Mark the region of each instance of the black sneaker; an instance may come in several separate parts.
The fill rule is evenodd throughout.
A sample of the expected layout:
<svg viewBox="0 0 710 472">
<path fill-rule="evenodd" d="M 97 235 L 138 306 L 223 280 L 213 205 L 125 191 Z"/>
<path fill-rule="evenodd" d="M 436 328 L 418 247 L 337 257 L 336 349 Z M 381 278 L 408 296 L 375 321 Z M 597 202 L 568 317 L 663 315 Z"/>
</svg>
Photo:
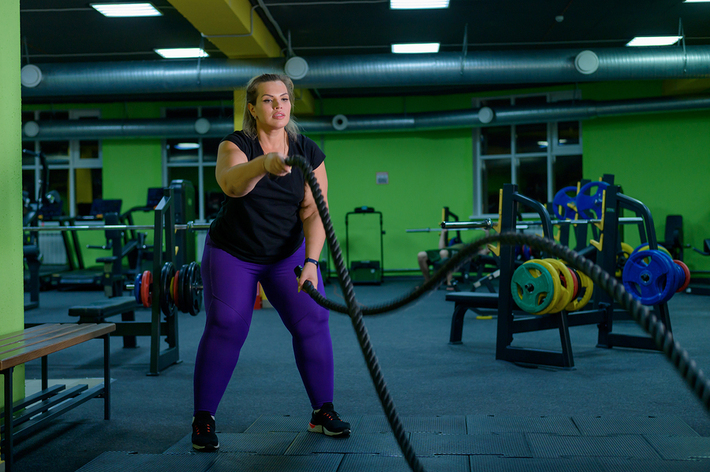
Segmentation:
<svg viewBox="0 0 710 472">
<path fill-rule="evenodd" d="M 195 450 L 203 452 L 212 452 L 218 450 L 219 446 L 219 442 L 215 430 L 215 421 L 209 412 L 201 411 L 195 414 L 192 424 L 192 443 Z"/>
<path fill-rule="evenodd" d="M 350 435 L 350 424 L 341 420 L 337 412 L 335 412 L 332 403 L 326 403 L 318 410 L 314 410 L 308 427 L 308 431 L 318 433 L 322 433 L 328 436 L 336 436 L 345 437 Z"/>
</svg>

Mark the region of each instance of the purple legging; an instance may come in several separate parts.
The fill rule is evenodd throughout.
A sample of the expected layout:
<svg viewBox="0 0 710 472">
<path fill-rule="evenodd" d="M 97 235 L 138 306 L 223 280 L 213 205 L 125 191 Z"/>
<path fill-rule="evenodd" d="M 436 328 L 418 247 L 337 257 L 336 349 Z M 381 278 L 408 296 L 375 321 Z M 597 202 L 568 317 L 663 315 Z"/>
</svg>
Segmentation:
<svg viewBox="0 0 710 472">
<path fill-rule="evenodd" d="M 264 292 L 291 334 L 296 363 L 312 406 L 315 410 L 333 399 L 334 377 L 333 353 L 328 320 L 329 312 L 317 304 L 304 292 L 298 293 L 294 267 L 303 264 L 306 249 L 303 245 L 291 256 L 277 263 L 265 265 L 245 262 L 214 246 L 208 236 L 204 249 L 201 270 L 203 281 L 206 312 L 206 325 L 197 352 L 194 377 L 194 411 L 207 411 L 214 415 L 236 366 L 240 352 L 248 334 L 255 301 L 257 281 L 261 282 Z M 322 277 L 319 272 L 319 293 L 324 294 Z"/>
</svg>

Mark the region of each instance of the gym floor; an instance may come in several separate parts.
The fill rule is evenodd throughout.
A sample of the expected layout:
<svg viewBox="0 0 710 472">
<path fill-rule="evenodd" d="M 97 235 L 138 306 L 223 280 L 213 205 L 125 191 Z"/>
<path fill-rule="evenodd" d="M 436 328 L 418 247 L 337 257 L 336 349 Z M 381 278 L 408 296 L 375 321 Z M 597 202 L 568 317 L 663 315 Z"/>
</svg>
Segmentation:
<svg viewBox="0 0 710 472">
<path fill-rule="evenodd" d="M 596 326 L 570 327 L 575 369 L 531 368 L 495 360 L 496 319 L 480 320 L 470 310 L 466 315 L 461 346 L 448 344 L 453 303 L 445 301 L 446 290 L 438 290 L 395 312 L 365 320 L 395 405 L 418 455 L 427 470 L 579 470 L 710 471 L 710 416 L 661 352 L 596 348 Z M 192 454 L 189 443 L 194 359 L 204 322 L 204 311 L 196 317 L 179 313 L 179 343 L 181 363 L 170 366 L 158 376 L 149 376 L 149 337 L 138 337 L 138 348 L 124 349 L 120 338 L 111 338 L 112 420 L 104 421 L 102 400 L 93 400 L 63 415 L 17 445 L 15 470 L 21 472 L 59 472 L 125 470 L 215 471 L 220 470 L 303 470 L 336 471 L 409 470 L 385 419 L 347 315 L 330 313 L 336 365 L 335 407 L 354 426 L 350 439 L 339 440 L 305 433 L 311 410 L 292 355 L 290 337 L 272 307 L 256 311 L 252 328 L 233 377 L 215 418 L 223 447 L 218 454 Z M 678 294 L 668 303 L 675 338 L 707 373 L 710 367 L 710 297 Z M 102 374 L 102 342 L 91 341 L 49 356 L 49 372 L 52 379 L 99 378 Z M 68 307 L 104 298 L 101 291 L 47 291 L 40 294 L 40 308 L 26 312 L 26 322 L 77 322 L 67 314 Z M 386 302 L 415 287 L 418 278 L 387 279 L 381 286 L 356 285 L 357 300 L 366 306 Z M 559 350 L 559 334 L 553 330 L 515 335 L 514 346 Z M 615 322 L 615 332 L 642 334 L 633 321 Z M 25 365 L 28 385 L 41 374 L 38 360 Z M 328 297 L 342 303 L 341 291 L 334 282 L 326 286 Z M 148 309 L 138 310 L 137 319 L 150 319 Z"/>
</svg>

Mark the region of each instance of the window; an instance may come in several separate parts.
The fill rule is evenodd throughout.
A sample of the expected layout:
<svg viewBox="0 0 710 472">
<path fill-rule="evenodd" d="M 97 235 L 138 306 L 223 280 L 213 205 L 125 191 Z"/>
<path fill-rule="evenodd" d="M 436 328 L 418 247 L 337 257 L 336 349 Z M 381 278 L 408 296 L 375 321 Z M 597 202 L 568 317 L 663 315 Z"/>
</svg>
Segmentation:
<svg viewBox="0 0 710 472">
<path fill-rule="evenodd" d="M 100 140 L 68 140 L 66 141 L 26 141 L 22 143 L 24 149 L 35 152 L 43 152 L 46 157 L 48 169 L 48 191 L 53 192 L 60 197 L 53 208 L 46 209 L 45 219 L 63 215 L 76 217 L 89 216 L 93 200 L 102 198 L 102 165 Z M 44 121 L 59 120 L 95 120 L 100 118 L 100 110 L 71 110 L 67 111 L 47 110 L 22 112 L 23 124 L 28 121 L 40 120 Z M 23 190 L 33 202 L 39 201 L 40 184 L 42 177 L 42 165 L 38 157 L 22 156 Z"/>
<path fill-rule="evenodd" d="M 221 138 L 196 138 L 192 137 L 183 139 L 176 138 L 166 139 L 164 143 L 164 186 L 168 186 L 173 180 L 187 180 L 192 182 L 195 192 L 195 214 L 199 221 L 208 221 L 215 218 L 223 199 L 223 193 L 217 183 L 215 176 L 215 170 L 218 148 Z M 231 104 L 227 106 L 211 106 L 168 108 L 164 109 L 164 117 L 169 118 L 220 118 L 233 116 L 233 108 Z"/>
<path fill-rule="evenodd" d="M 581 126 L 579 121 L 536 123 L 482 127 L 474 129 L 474 163 L 475 175 L 473 203 L 473 212 L 475 216 L 495 217 L 499 210 L 499 191 L 505 183 L 516 183 L 520 193 L 542 203 L 552 201 L 556 192 L 566 186 L 575 185 L 582 177 L 582 149 Z M 475 108 L 487 106 L 495 110 L 504 107 L 536 108 L 545 106 L 548 102 L 575 99 L 573 91 L 523 96 L 475 99 L 473 104 Z"/>
</svg>

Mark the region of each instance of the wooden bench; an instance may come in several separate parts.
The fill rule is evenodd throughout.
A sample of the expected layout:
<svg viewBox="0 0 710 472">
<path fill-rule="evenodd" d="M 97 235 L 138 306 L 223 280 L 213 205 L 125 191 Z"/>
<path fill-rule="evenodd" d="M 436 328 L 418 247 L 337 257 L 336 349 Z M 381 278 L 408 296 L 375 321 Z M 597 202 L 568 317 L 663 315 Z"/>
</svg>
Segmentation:
<svg viewBox="0 0 710 472">
<path fill-rule="evenodd" d="M 110 333 L 115 330 L 115 323 L 102 323 L 100 324 L 44 324 L 0 336 L 0 373 L 4 378 L 4 404 L 2 434 L 2 450 L 6 472 L 10 472 L 13 464 L 13 443 L 37 430 L 42 424 L 81 404 L 94 397 L 102 397 L 104 401 L 104 419 L 110 419 Z M 104 382 L 90 388 L 86 385 L 79 385 L 68 389 L 63 385 L 48 387 L 48 355 L 99 337 L 104 339 Z M 13 403 L 13 372 L 15 367 L 39 358 L 41 359 L 41 391 Z"/>
<path fill-rule="evenodd" d="M 479 309 L 497 309 L 499 298 L 498 293 L 459 292 L 457 293 L 450 293 L 446 295 L 446 301 L 455 301 L 455 306 L 452 319 L 450 334 L 450 343 L 455 344 L 460 344 L 462 339 L 462 331 L 465 312 L 469 309 L 476 311 Z"/>
</svg>

